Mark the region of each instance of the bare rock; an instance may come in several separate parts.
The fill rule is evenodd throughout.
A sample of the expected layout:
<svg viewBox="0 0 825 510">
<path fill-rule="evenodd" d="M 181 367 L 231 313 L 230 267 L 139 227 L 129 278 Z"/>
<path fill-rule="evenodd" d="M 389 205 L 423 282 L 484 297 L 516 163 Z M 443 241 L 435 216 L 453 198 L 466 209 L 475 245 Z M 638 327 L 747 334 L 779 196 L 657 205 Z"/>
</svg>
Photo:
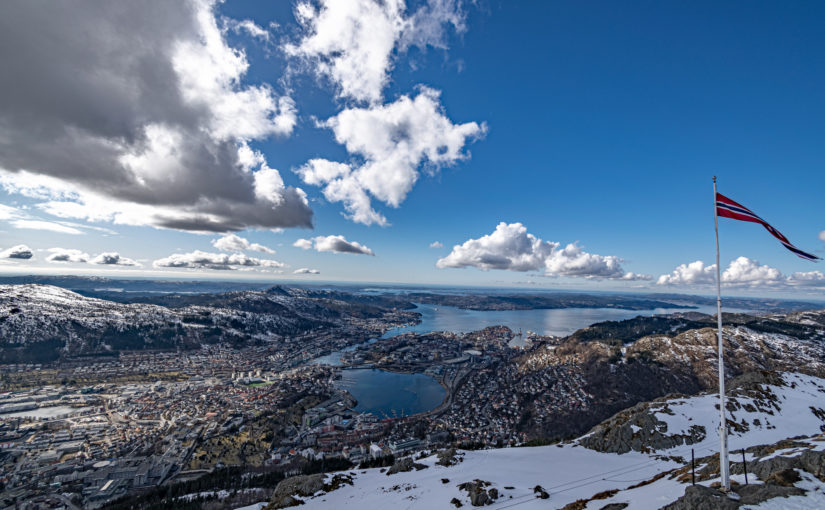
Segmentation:
<svg viewBox="0 0 825 510">
<path fill-rule="evenodd" d="M 296 496 L 308 497 L 313 495 L 319 491 L 324 490 L 324 483 L 325 475 L 321 474 L 315 474 L 313 475 L 303 475 L 291 477 L 281 481 L 277 486 L 270 500 L 269 509 L 274 509 L 285 508 L 299 505 L 304 503 Z"/>
<path fill-rule="evenodd" d="M 771 474 L 766 480 L 767 485 L 771 483 L 785 487 L 793 487 L 795 483 L 801 480 L 799 473 L 794 469 L 782 469 L 784 470 L 777 471 Z"/>
<path fill-rule="evenodd" d="M 771 483 L 765 484 L 761 484 L 742 486 L 737 487 L 737 492 L 741 498 L 740 502 L 744 505 L 756 505 L 765 501 L 778 497 L 786 497 L 800 495 L 804 495 L 806 491 L 792 486 L 788 487 Z"/>
<path fill-rule="evenodd" d="M 726 495 L 718 490 L 700 485 L 691 485 L 686 488 L 684 495 L 672 503 L 662 508 L 662 510 L 735 510 L 739 508 L 740 502 L 729 499 Z"/>
<path fill-rule="evenodd" d="M 419 463 L 415 463 L 411 457 L 405 457 L 405 458 L 397 460 L 389 469 L 386 474 L 389 476 L 390 475 L 402 472 L 408 472 L 414 469 L 419 470 L 428 468 L 428 466 L 424 464 Z"/>
<path fill-rule="evenodd" d="M 455 449 L 452 448 L 440 451 L 437 455 L 438 459 L 436 464 L 441 465 L 447 467 L 452 466 L 460 462 L 460 458 L 458 457 Z"/>
</svg>

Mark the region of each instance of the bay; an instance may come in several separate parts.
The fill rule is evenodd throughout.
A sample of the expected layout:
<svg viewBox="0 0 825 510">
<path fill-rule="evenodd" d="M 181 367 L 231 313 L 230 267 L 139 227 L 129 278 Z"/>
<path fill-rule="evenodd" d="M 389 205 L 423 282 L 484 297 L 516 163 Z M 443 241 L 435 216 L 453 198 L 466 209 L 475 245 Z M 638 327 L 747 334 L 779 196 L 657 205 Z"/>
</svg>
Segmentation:
<svg viewBox="0 0 825 510">
<path fill-rule="evenodd" d="M 636 310 L 627 310 L 612 308 L 576 308 L 484 311 L 463 309 L 447 306 L 417 304 L 413 311 L 422 314 L 420 324 L 390 329 L 382 338 L 387 338 L 408 332 L 425 333 L 436 331 L 448 331 L 458 333 L 476 331 L 489 326 L 502 325 L 508 327 L 516 333 L 520 330 L 525 334 L 529 331 L 542 335 L 555 336 L 567 336 L 579 329 L 587 327 L 597 322 L 626 320 L 638 316 L 648 316 L 690 311 L 715 314 L 716 309 L 712 306 L 702 306 L 691 308 Z M 744 311 L 726 308 L 725 312 Z"/>
<path fill-rule="evenodd" d="M 408 374 L 388 372 L 380 369 L 356 369 L 342 371 L 342 378 L 336 383 L 340 388 L 348 390 L 358 401 L 355 410 L 362 413 L 371 413 L 380 418 L 393 418 L 406 416 L 435 409 L 444 399 L 447 391 L 431 377 L 421 374 Z"/>
</svg>

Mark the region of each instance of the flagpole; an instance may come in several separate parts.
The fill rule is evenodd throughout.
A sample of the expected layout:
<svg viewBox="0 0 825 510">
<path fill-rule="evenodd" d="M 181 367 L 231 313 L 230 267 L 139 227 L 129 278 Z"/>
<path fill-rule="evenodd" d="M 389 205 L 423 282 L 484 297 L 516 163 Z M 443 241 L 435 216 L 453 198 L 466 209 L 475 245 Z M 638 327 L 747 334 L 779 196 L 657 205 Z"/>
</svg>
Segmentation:
<svg viewBox="0 0 825 510">
<path fill-rule="evenodd" d="M 727 431 L 726 427 L 725 404 L 725 386 L 724 373 L 723 350 L 721 298 L 721 277 L 719 247 L 717 197 L 716 175 L 713 179 L 714 203 L 714 217 L 716 244 L 717 299 L 718 352 L 719 395 L 720 415 L 720 424 L 719 428 L 720 442 L 720 464 L 721 488 L 726 492 L 730 490 Z"/>
</svg>

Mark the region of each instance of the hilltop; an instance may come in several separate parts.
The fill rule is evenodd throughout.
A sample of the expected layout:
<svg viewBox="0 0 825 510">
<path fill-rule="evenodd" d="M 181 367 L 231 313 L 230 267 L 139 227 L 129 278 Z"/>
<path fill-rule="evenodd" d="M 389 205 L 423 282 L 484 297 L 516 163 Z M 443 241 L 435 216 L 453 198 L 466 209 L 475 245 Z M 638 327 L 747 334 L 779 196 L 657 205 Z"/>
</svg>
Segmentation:
<svg viewBox="0 0 825 510">
<path fill-rule="evenodd" d="M 575 441 L 550 446 L 457 452 L 454 465 L 442 465 L 443 455 L 422 455 L 414 461 L 420 466 L 395 474 L 379 468 L 346 472 L 346 482 L 308 496 L 293 495 L 308 508 L 452 508 L 485 501 L 493 508 L 656 509 L 675 502 L 690 488 L 690 452 L 695 450 L 697 482 L 705 488 L 718 481 L 718 460 L 711 455 L 718 449 L 713 393 L 667 398 L 623 412 Z M 736 382 L 730 392 L 731 424 L 730 442 L 733 478 L 744 502 L 754 503 L 788 495 L 792 498 L 775 504 L 796 504 L 800 508 L 812 508 L 825 501 L 825 438 L 819 434 L 825 425 L 825 412 L 820 407 L 825 388 L 824 379 L 793 373 L 750 374 Z M 693 489 L 672 508 L 690 508 L 703 502 L 714 506 L 715 491 Z M 745 489 L 740 450 L 744 448 L 749 467 L 749 487 Z"/>
</svg>

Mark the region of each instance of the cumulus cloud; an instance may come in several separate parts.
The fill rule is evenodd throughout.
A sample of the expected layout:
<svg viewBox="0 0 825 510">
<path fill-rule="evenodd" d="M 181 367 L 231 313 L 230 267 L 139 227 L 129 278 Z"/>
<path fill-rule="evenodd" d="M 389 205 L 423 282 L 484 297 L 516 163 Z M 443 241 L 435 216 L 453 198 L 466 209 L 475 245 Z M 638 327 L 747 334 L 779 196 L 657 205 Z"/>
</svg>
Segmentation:
<svg viewBox="0 0 825 510">
<path fill-rule="evenodd" d="M 437 261 L 437 268 L 457 268 L 474 267 L 484 270 L 536 271 L 544 269 L 544 276 L 558 276 L 632 280 L 649 279 L 649 276 L 625 272 L 621 265 L 621 259 L 615 256 L 604 256 L 588 253 L 575 243 L 561 247 L 560 243 L 545 241 L 527 232 L 526 227 L 520 223 L 508 224 L 501 221 L 493 233 L 477 239 L 470 239 L 462 244 L 454 246 L 449 255 Z"/>
<path fill-rule="evenodd" d="M 274 255 L 275 251 L 263 245 L 256 243 L 251 243 L 246 239 L 234 234 L 229 234 L 217 239 L 212 240 L 211 243 L 214 247 L 222 251 L 234 252 L 247 251 L 256 251 Z"/>
<path fill-rule="evenodd" d="M 695 261 L 688 264 L 679 264 L 670 275 L 661 275 L 657 281 L 657 285 L 703 285 L 710 284 L 715 282 L 715 264 L 706 267 L 703 261 Z"/>
<path fill-rule="evenodd" d="M 252 141 L 291 134 L 297 118 L 294 101 L 267 85 L 244 85 L 248 64 L 245 53 L 226 44 L 227 25 L 217 23 L 213 0 L 169 2 L 157 0 L 147 2 L 115 2 L 101 8 L 97 2 L 85 1 L 52 5 L 48 10 L 31 2 L 0 2 L 0 59 L 5 67 L 0 75 L 0 184 L 9 192 L 41 199 L 40 209 L 61 217 L 204 232 L 228 232 L 246 228 L 311 227 L 312 213 L 302 190 L 285 185 L 278 171 L 269 167 L 264 156 L 247 145 Z"/>
<path fill-rule="evenodd" d="M 803 272 L 797 272 L 787 276 L 777 269 L 746 257 L 741 256 L 731 261 L 721 275 L 722 285 L 730 287 L 747 287 L 751 288 L 766 287 L 770 288 L 787 287 L 825 287 L 825 275 L 819 271 Z M 696 261 L 689 264 L 680 264 L 671 274 L 661 275 L 657 280 L 657 285 L 667 285 L 684 286 L 688 285 L 703 286 L 716 285 L 716 264 L 706 266 L 703 261 Z"/>
<path fill-rule="evenodd" d="M 293 246 L 306 250 L 312 249 L 313 245 L 313 241 L 312 241 L 308 239 L 297 239 L 293 244 Z"/>
<path fill-rule="evenodd" d="M 153 266 L 157 268 L 183 268 L 198 269 L 231 270 L 247 268 L 277 268 L 286 267 L 283 263 L 273 260 L 253 258 L 241 253 L 228 254 L 203 252 L 197 250 L 191 253 L 175 254 L 154 261 Z"/>
<path fill-rule="evenodd" d="M 89 254 L 76 249 L 52 248 L 48 249 L 50 253 L 46 259 L 48 262 L 59 263 L 71 262 L 72 263 L 84 263 L 88 262 L 90 258 Z"/>
<path fill-rule="evenodd" d="M 731 262 L 727 269 L 722 273 L 722 283 L 738 285 L 757 286 L 766 286 L 781 284 L 785 283 L 786 277 L 777 269 L 769 266 L 763 265 L 757 261 L 741 256 Z"/>
<path fill-rule="evenodd" d="M 357 242 L 352 242 L 348 241 L 341 235 L 331 235 L 327 236 L 319 236 L 309 239 L 299 239 L 292 245 L 307 250 L 313 248 L 319 252 L 326 252 L 345 253 L 360 254 L 374 256 L 374 252 L 367 247 Z"/>
<path fill-rule="evenodd" d="M 0 259 L 8 258 L 9 259 L 23 259 L 25 260 L 33 258 L 34 255 L 32 251 L 28 246 L 24 245 L 18 245 L 5 250 L 0 251 Z"/>
<path fill-rule="evenodd" d="M 788 279 L 792 284 L 794 286 L 805 287 L 803 286 L 821 287 L 825 287 L 825 274 L 819 271 L 812 271 L 808 272 L 796 272 L 789 276 Z"/>
<path fill-rule="evenodd" d="M 296 269 L 293 274 L 311 274 L 315 275 L 320 274 L 320 271 L 316 269 L 304 268 L 299 268 L 301 269 Z"/>
<path fill-rule="evenodd" d="M 444 245 L 441 242 L 437 241 L 433 241 L 429 246 L 430 248 L 435 249 L 439 248 L 443 248 Z"/>
<path fill-rule="evenodd" d="M 375 103 L 381 100 L 382 92 L 388 81 L 395 52 L 405 52 L 410 46 L 446 48 L 445 31 L 451 25 L 459 32 L 465 31 L 465 17 L 460 0 L 430 0 L 408 16 L 404 0 L 320 0 L 318 2 L 300 1 L 295 8 L 295 16 L 303 29 L 298 42 L 289 42 L 283 46 L 285 53 L 298 59 L 319 76 L 330 80 L 337 90 L 339 97 Z"/>
<path fill-rule="evenodd" d="M 110 265 L 133 266 L 139 266 L 140 264 L 133 260 L 122 256 L 115 252 L 105 252 L 98 255 L 91 260 L 92 263 L 100 265 Z"/>
<path fill-rule="evenodd" d="M 824 230 L 820 232 L 818 237 L 821 241 L 825 242 L 825 230 Z"/>
<path fill-rule="evenodd" d="M 455 124 L 446 116 L 440 103 L 438 91 L 421 86 L 415 99 L 405 95 L 388 105 L 345 109 L 335 116 L 319 124 L 332 130 L 338 143 L 357 159 L 352 164 L 335 162 L 323 159 L 312 159 L 295 171 L 306 184 L 322 186 L 325 198 L 331 202 L 342 202 L 352 220 L 359 223 L 387 225 L 386 218 L 372 208 L 371 196 L 392 207 L 399 207 L 419 177 L 419 168 L 424 166 L 432 170 L 452 165 L 468 157 L 464 149 L 467 143 L 480 137 L 486 132 L 486 125 L 473 122 Z"/>
</svg>

